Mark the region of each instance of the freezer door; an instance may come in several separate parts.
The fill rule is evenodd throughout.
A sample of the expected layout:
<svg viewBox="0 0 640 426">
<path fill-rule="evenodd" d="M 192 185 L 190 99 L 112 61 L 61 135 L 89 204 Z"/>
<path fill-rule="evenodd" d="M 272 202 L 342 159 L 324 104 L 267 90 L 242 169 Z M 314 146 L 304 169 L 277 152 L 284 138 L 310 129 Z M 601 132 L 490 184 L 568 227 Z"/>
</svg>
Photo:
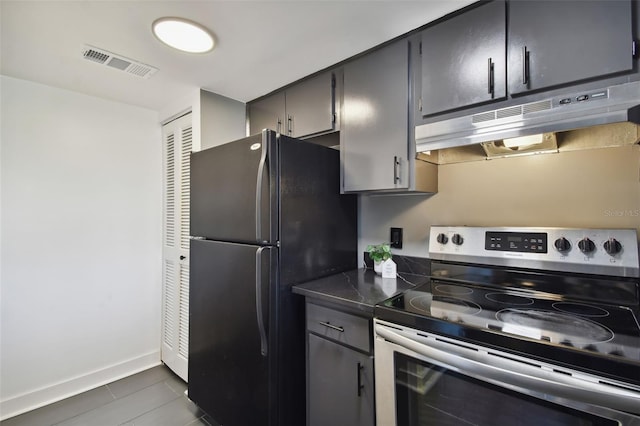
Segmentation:
<svg viewBox="0 0 640 426">
<path fill-rule="evenodd" d="M 277 249 L 272 247 L 199 240 L 191 240 L 189 314 L 189 364 L 188 393 L 190 398 L 217 422 L 224 425 L 247 426 L 274 424 L 270 420 L 275 414 L 269 410 L 273 405 L 270 399 L 275 397 L 275 388 L 272 347 L 268 340 L 272 333 L 269 329 L 270 317 L 276 313 L 270 306 L 277 295 L 277 286 L 272 284 L 276 280 L 277 262 Z"/>
<path fill-rule="evenodd" d="M 266 130 L 259 134 L 191 154 L 190 235 L 216 240 L 265 244 L 274 244 L 278 239 L 277 165 L 276 134 L 272 131 Z"/>
</svg>

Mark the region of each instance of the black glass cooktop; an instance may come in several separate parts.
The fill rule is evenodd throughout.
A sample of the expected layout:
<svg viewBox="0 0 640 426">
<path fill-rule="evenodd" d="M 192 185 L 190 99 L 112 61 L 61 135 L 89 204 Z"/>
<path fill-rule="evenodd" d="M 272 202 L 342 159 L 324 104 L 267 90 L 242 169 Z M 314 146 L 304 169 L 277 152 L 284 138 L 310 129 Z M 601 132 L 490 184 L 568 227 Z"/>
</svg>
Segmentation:
<svg viewBox="0 0 640 426">
<path fill-rule="evenodd" d="M 434 275 L 429 282 L 387 300 L 375 307 L 375 316 L 380 319 L 427 331 L 514 351 L 524 355 L 531 355 L 572 366 L 616 376 L 625 376 L 630 373 L 619 363 L 635 365 L 636 381 L 640 384 L 640 327 L 633 299 L 638 282 L 590 282 L 582 289 L 575 277 L 569 277 L 571 283 L 565 284 L 566 278 L 536 275 L 533 280 L 525 274 L 471 268 L 467 270 L 455 266 L 455 271 L 442 265 L 431 269 Z M 631 305 L 620 305 L 622 299 L 631 300 Z M 556 293 L 540 290 L 554 288 Z"/>
<path fill-rule="evenodd" d="M 383 303 L 386 306 L 417 315 L 422 315 L 476 328 L 491 330 L 579 349 L 630 358 L 640 361 L 640 328 L 637 323 L 634 312 L 629 308 L 617 306 L 597 305 L 592 302 L 587 303 L 563 301 L 553 297 L 544 298 L 539 294 L 534 296 L 525 292 L 507 291 L 459 284 L 433 279 L 430 283 L 410 290 Z"/>
</svg>

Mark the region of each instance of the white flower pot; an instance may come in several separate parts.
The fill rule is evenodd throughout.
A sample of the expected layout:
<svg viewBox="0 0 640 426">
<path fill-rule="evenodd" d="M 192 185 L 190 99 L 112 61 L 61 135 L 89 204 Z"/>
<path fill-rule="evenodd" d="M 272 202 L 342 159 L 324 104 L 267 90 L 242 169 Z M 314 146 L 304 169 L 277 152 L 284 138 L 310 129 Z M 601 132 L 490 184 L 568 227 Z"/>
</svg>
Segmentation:
<svg viewBox="0 0 640 426">
<path fill-rule="evenodd" d="M 382 261 L 374 261 L 374 271 L 379 275 L 383 274 L 382 273 Z"/>
</svg>

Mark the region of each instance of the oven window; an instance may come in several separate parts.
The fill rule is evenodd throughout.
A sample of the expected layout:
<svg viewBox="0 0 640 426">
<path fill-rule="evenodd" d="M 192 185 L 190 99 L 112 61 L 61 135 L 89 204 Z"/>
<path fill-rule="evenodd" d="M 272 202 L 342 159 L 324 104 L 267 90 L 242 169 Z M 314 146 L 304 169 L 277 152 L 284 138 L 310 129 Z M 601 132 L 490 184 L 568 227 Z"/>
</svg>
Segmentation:
<svg viewBox="0 0 640 426">
<path fill-rule="evenodd" d="M 396 424 L 404 426 L 423 426 L 427 425 L 450 426 L 474 425 L 481 426 L 510 426 L 517 425 L 524 426 L 613 425 L 618 425 L 618 421 L 613 421 L 558 405 L 462 375 L 435 365 L 395 352 Z"/>
</svg>

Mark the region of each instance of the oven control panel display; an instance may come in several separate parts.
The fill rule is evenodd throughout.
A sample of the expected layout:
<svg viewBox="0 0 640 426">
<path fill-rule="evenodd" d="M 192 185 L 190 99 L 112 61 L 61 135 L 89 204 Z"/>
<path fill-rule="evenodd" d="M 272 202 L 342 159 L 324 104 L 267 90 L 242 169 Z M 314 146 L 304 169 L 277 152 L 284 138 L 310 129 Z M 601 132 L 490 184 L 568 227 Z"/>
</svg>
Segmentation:
<svg viewBox="0 0 640 426">
<path fill-rule="evenodd" d="M 537 253 L 547 253 L 548 239 L 546 233 L 541 233 L 501 232 L 495 232 L 489 231 L 485 233 L 485 249 L 488 250 L 514 252 Z"/>
</svg>

